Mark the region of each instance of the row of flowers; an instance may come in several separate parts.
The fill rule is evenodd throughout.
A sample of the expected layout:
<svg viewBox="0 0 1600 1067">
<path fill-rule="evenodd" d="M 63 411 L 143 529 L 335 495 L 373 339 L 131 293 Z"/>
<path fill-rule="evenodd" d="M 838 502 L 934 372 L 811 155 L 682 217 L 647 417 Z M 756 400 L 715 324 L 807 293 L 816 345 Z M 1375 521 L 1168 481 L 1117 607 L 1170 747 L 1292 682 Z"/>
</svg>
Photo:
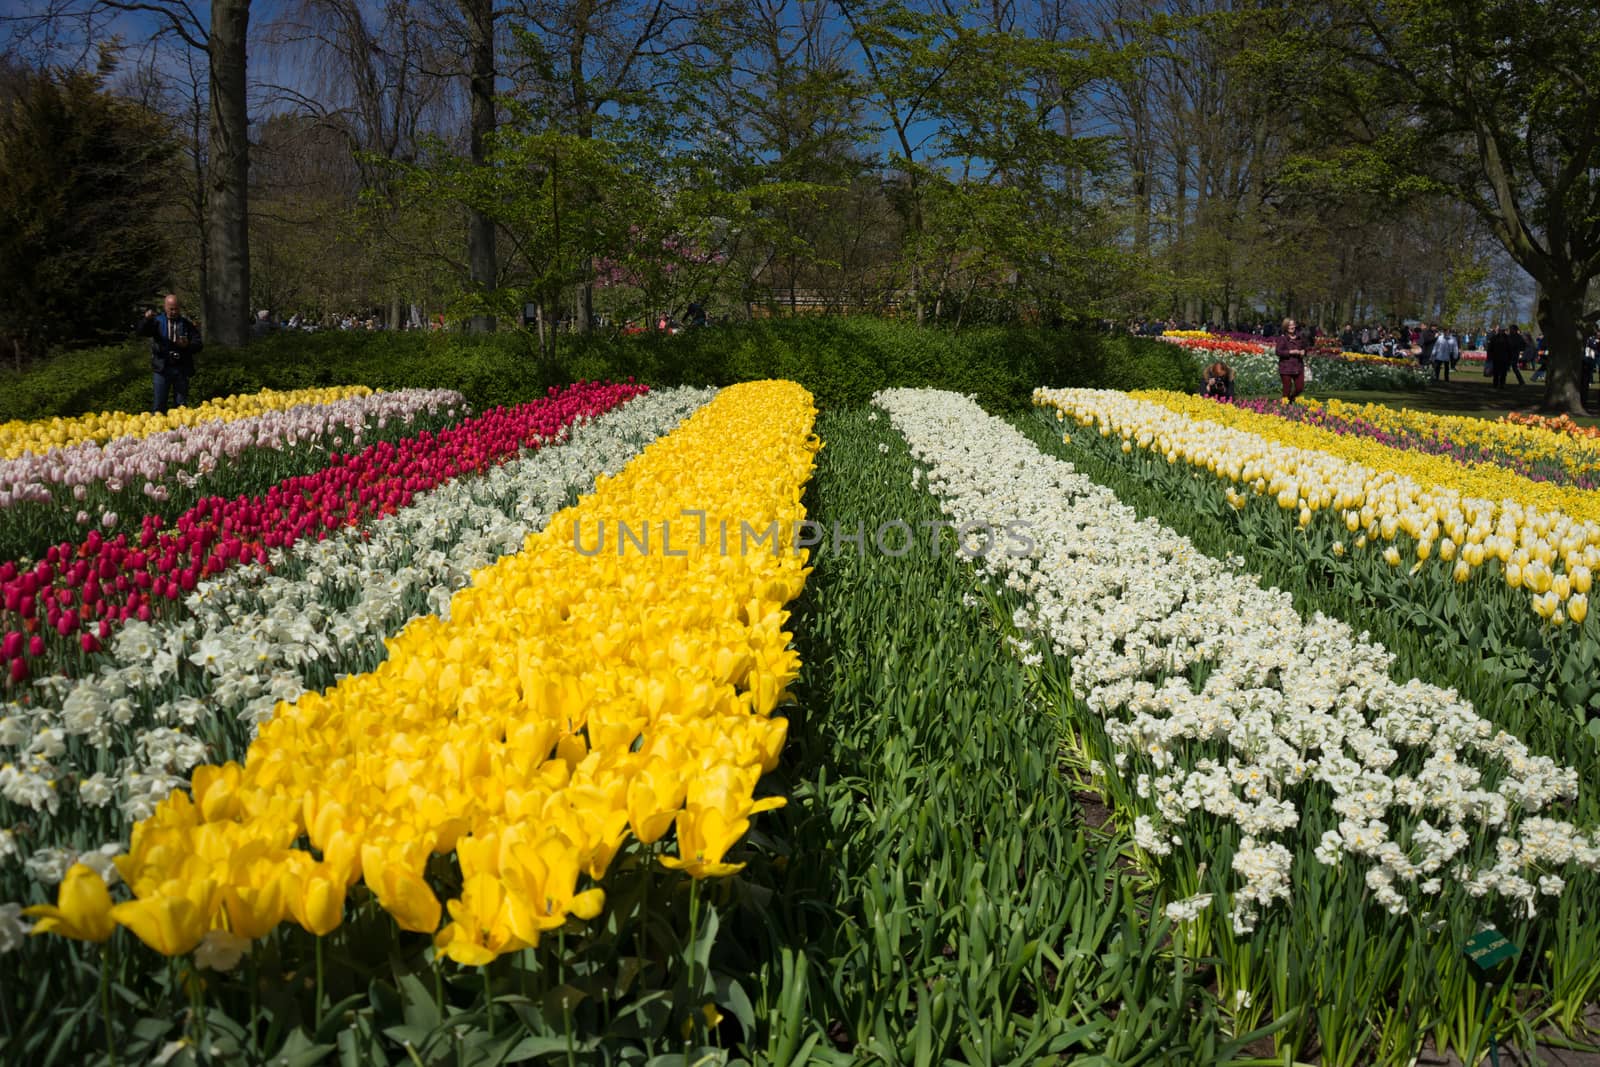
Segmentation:
<svg viewBox="0 0 1600 1067">
<path fill-rule="evenodd" d="M 1202 331 L 1170 331 L 1162 335 L 1162 339 L 1192 350 L 1220 354 L 1246 355 L 1275 352 L 1274 339 L 1251 336 L 1219 336 Z M 1313 359 L 1361 363 L 1415 370 L 1417 361 L 1402 357 L 1388 357 L 1369 353 L 1343 350 L 1336 339 L 1329 338 L 1315 347 L 1309 354 Z"/>
<path fill-rule="evenodd" d="M 411 505 L 369 525 L 271 552 L 270 565 L 240 566 L 204 583 L 188 598 L 189 618 L 130 624 L 114 638 L 114 660 L 89 679 L 54 677 L 34 682 L 26 702 L 12 701 L 0 716 L 0 749 L 10 766 L 0 774 L 0 889 L 22 902 L 57 883 L 75 861 L 115 881 L 111 857 L 124 851 L 131 823 L 148 817 L 197 763 L 242 757 L 259 724 L 269 719 L 276 704 L 377 665 L 385 655 L 384 643 L 415 615 L 447 612 L 450 598 L 475 571 L 518 549 L 555 512 L 711 398 L 711 390 L 670 389 L 649 393 L 593 420 L 576 420 L 559 443 L 511 460 L 479 477 L 464 477 L 419 496 Z M 9 928 L 0 923 L 0 951 L 13 946 L 19 933 L 12 905 Z M 106 843 L 90 851 L 64 843 L 63 835 Z"/>
<path fill-rule="evenodd" d="M 1199 552 L 1184 538 L 1137 515 L 1068 464 L 1047 457 L 1011 427 L 952 394 L 898 390 L 877 397 L 926 470 L 927 483 L 952 523 L 1025 527 L 1035 546 L 1030 554 L 991 552 L 981 557 L 979 572 L 1023 598 L 1013 623 L 1070 660 L 1073 693 L 1104 727 L 1095 766 L 1137 810 L 1136 842 L 1157 865 L 1183 869 L 1177 885 L 1199 885 L 1210 855 L 1189 838 L 1222 824 L 1238 834 L 1223 894 L 1235 934 L 1248 934 L 1274 904 L 1289 898 L 1295 878 L 1320 878 L 1317 868 L 1355 867 L 1374 901 L 1396 914 L 1414 910 L 1440 915 L 1453 897 L 1499 896 L 1533 913 L 1541 896 L 1558 896 L 1572 872 L 1600 870 L 1600 848 L 1589 830 L 1559 819 L 1563 804 L 1578 795 L 1578 776 L 1495 727 L 1452 691 L 1389 677 L 1392 655 L 1324 616 L 1301 619 L 1290 596 Z M 1211 904 L 1210 894 L 1174 902 L 1168 915 L 1190 920 Z M 1038 402 L 1074 406 L 1087 398 L 1040 390 Z M 1305 835 L 1319 833 L 1310 865 Z"/>
<path fill-rule="evenodd" d="M 1590 515 L 1595 505 L 1582 491 L 1531 482 L 1512 473 L 1464 467 L 1443 457 L 1418 454 L 1209 401 L 1164 392 L 1125 394 L 1077 390 L 1038 390 L 1034 399 L 1082 426 L 1122 438 L 1125 453 L 1137 448 L 1215 476 L 1231 505 L 1242 508 L 1251 495 L 1275 500 L 1280 507 L 1298 514 L 1301 528 L 1323 521 L 1342 523 L 1351 538 L 1335 550 L 1380 553 L 1393 568 L 1408 562 L 1414 574 L 1436 558 L 1456 582 L 1466 582 L 1491 563 L 1506 586 L 1523 591 L 1533 611 L 1557 624 L 1587 618 L 1587 593 L 1600 559 L 1600 528 Z M 1398 535 L 1407 535 L 1412 545 L 1402 553 Z"/>
<path fill-rule="evenodd" d="M 1327 390 L 1367 390 L 1410 389 L 1422 386 L 1427 379 L 1413 362 L 1333 357 L 1314 354 L 1305 363 L 1308 383 Z M 1236 389 L 1241 395 L 1275 394 L 1280 388 L 1277 357 L 1273 352 L 1258 345 L 1245 344 L 1238 348 L 1228 348 L 1219 352 L 1194 347 L 1189 341 L 1179 344 L 1194 359 L 1197 373 L 1219 357 L 1233 370 Z M 1225 342 L 1231 346 L 1238 342 Z"/>
<path fill-rule="evenodd" d="M 1538 428 L 1561 434 L 1579 438 L 1600 439 L 1600 426 L 1578 424 L 1569 415 L 1547 416 L 1531 413 L 1511 412 L 1501 417 L 1501 422 L 1506 424 Z"/>
<path fill-rule="evenodd" d="M 1388 447 L 1444 457 L 1458 463 L 1504 469 L 1535 482 L 1549 482 L 1585 490 L 1600 487 L 1600 448 L 1542 427 L 1394 408 L 1373 404 L 1355 404 L 1333 399 L 1324 404 L 1310 399 L 1291 406 L 1268 400 L 1238 400 L 1236 405 L 1250 411 L 1315 426 L 1335 434 L 1370 439 Z"/>
<path fill-rule="evenodd" d="M 208 495 L 259 492 L 291 475 L 309 473 L 325 465 L 330 453 L 444 428 L 467 414 L 468 407 L 460 393 L 448 390 L 403 390 L 306 403 L 231 420 L 188 425 L 143 436 L 123 436 L 105 442 L 91 441 L 0 461 L 0 558 L 35 558 L 53 544 L 76 540 L 114 515 L 118 522 L 144 514 L 177 515 Z"/>
<path fill-rule="evenodd" d="M 371 393 L 367 386 L 340 386 L 288 391 L 265 390 L 216 399 L 162 413 L 109 411 L 74 417 L 53 417 L 35 420 L 13 420 L 0 424 L 0 458 L 14 459 L 27 453 L 37 454 L 90 441 L 106 441 L 121 437 L 140 437 L 186 427 L 250 417 L 274 410 L 281 410 L 308 403 L 325 403 Z"/>
<path fill-rule="evenodd" d="M 435 433 L 425 431 L 395 442 L 383 441 L 353 453 L 333 453 L 317 473 L 286 478 L 259 495 L 204 498 L 177 518 L 169 530 L 159 516 L 144 515 L 137 538 L 118 533 L 108 539 L 95 529 L 81 543 L 52 546 L 35 565 L 10 561 L 0 565 L 0 604 L 10 631 L 0 638 L 0 651 L 13 687 L 38 671 L 40 663 L 79 674 L 92 667 L 89 658 L 120 623 L 152 619 L 157 603 L 178 601 L 203 579 L 239 563 L 264 561 L 270 549 L 316 538 L 408 505 L 416 494 L 465 473 L 482 471 L 516 454 L 521 448 L 550 438 L 577 417 L 597 415 L 644 391 L 643 386 L 582 383 L 514 408 L 492 410 Z M 114 528 L 119 517 L 108 514 L 106 526 Z"/>
<path fill-rule="evenodd" d="M 321 937 L 343 922 L 346 892 L 359 880 L 401 928 L 435 934 L 440 953 L 469 966 L 537 942 L 542 933 L 600 912 L 604 892 L 597 884 L 629 835 L 645 846 L 676 830 L 676 853 L 660 860 L 700 878 L 738 870 L 723 858 L 756 813 L 783 801 L 753 798 L 757 779 L 776 765 L 786 722 L 770 715 L 798 669 L 782 606 L 799 594 L 808 571 L 795 553 L 719 553 L 716 539 L 684 537 L 675 550 L 628 555 L 585 551 L 574 534 L 581 525 L 618 522 L 643 531 L 702 511 L 785 528 L 805 518 L 800 498 L 817 450 L 811 396 L 793 383 L 767 382 L 731 387 L 530 539 L 523 550 L 478 573 L 450 602 L 448 615 L 417 618 L 388 643 L 388 658 L 377 668 L 280 707 L 251 746 L 245 762 L 196 768 L 191 794 L 176 792 L 134 830 L 130 850 L 115 863 L 133 898 L 113 906 L 104 882 L 84 864 L 69 871 L 57 906 L 38 909 L 38 929 L 98 941 L 120 923 L 164 955 L 188 953 L 207 935 L 247 943 L 289 919 Z M 452 853 L 459 862 L 461 894 L 443 906 L 428 879 L 429 856 Z"/>
<path fill-rule="evenodd" d="M 463 396 L 453 390 L 403 390 L 330 397 L 306 396 L 293 405 L 233 419 L 186 425 L 145 435 L 126 435 L 103 441 L 91 439 L 41 453 L 31 452 L 0 462 L 0 510 L 29 502 L 71 509 L 84 506 L 95 489 L 113 493 L 137 486 L 142 495 L 159 500 L 163 482 L 172 478 L 190 486 L 251 449 L 282 450 L 308 444 L 344 446 L 343 434 L 357 447 L 370 428 L 385 428 L 391 421 L 409 424 L 418 414 L 443 412 L 452 417 L 467 409 Z"/>
</svg>

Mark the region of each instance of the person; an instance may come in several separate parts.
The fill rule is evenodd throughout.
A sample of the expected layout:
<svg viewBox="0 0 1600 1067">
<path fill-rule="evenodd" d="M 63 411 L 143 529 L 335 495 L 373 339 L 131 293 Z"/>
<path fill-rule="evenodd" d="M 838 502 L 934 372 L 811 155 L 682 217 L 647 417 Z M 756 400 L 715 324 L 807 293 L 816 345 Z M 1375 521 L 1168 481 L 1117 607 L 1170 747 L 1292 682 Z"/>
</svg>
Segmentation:
<svg viewBox="0 0 1600 1067">
<path fill-rule="evenodd" d="M 1520 386 L 1526 384 L 1519 366 L 1527 347 L 1527 341 L 1521 332 L 1519 326 L 1513 324 L 1509 329 L 1506 353 L 1507 369 L 1509 373 L 1515 375 Z"/>
<path fill-rule="evenodd" d="M 1283 392 L 1282 403 L 1292 403 L 1304 390 L 1304 361 L 1307 345 L 1304 335 L 1298 332 L 1294 318 L 1286 318 L 1282 321 L 1280 334 L 1275 343 L 1275 349 L 1278 360 L 1278 370 Z"/>
<path fill-rule="evenodd" d="M 1598 360 L 1600 360 L 1600 336 L 1592 333 L 1584 338 L 1584 348 L 1580 386 L 1580 403 L 1587 409 L 1589 390 L 1594 378 Z M 1534 380 L 1540 380 L 1547 371 L 1542 364 Z M 1549 359 L 1546 353 L 1545 360 Z"/>
<path fill-rule="evenodd" d="M 1504 346 L 1504 325 L 1494 328 L 1489 334 L 1484 344 L 1485 358 L 1484 375 L 1499 377 L 1499 366 Z M 1497 386 L 1503 383 L 1496 381 Z"/>
<path fill-rule="evenodd" d="M 1235 384 L 1233 371 L 1226 362 L 1218 361 L 1205 368 L 1200 395 L 1221 400 L 1232 400 L 1235 396 Z"/>
<path fill-rule="evenodd" d="M 169 410 L 169 401 L 173 406 L 182 407 L 188 404 L 188 388 L 195 371 L 195 357 L 203 347 L 200 330 L 193 322 L 182 314 L 180 300 L 176 294 L 166 294 L 161 314 L 147 308 L 142 320 L 135 328 L 136 335 L 148 337 L 151 343 L 151 361 L 153 376 L 153 412 L 164 413 Z"/>
<path fill-rule="evenodd" d="M 1435 334 L 1433 342 L 1430 348 L 1434 381 L 1440 380 L 1441 374 L 1445 382 L 1450 381 L 1450 372 L 1459 354 L 1459 345 L 1453 333 L 1447 327 L 1441 329 Z"/>
<path fill-rule="evenodd" d="M 1488 341 L 1486 347 L 1486 371 L 1492 375 L 1493 383 L 1496 388 L 1505 388 L 1508 373 L 1514 358 L 1514 343 L 1505 326 L 1501 324 Z"/>
<path fill-rule="evenodd" d="M 1432 324 L 1422 323 L 1420 329 L 1419 342 L 1421 349 L 1420 362 L 1425 366 L 1433 361 L 1433 349 L 1438 337 L 1438 333 Z"/>
<path fill-rule="evenodd" d="M 707 325 L 708 319 L 703 301 L 695 300 L 689 303 L 686 313 L 686 324 L 691 327 L 703 327 Z"/>
<path fill-rule="evenodd" d="M 274 332 L 275 324 L 271 321 L 269 311 L 263 309 L 258 311 L 252 329 L 252 334 L 256 339 Z"/>
</svg>

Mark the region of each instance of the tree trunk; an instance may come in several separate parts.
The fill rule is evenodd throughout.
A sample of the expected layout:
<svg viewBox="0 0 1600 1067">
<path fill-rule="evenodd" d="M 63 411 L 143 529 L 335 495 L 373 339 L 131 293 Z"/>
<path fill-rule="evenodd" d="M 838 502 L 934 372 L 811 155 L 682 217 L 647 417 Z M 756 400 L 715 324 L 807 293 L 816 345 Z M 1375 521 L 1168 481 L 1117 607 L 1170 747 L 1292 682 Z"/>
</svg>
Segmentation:
<svg viewBox="0 0 1600 1067">
<path fill-rule="evenodd" d="M 488 142 L 495 129 L 494 83 L 495 79 L 494 17 L 492 0 L 459 0 L 467 28 L 470 53 L 470 154 L 474 166 L 483 166 L 487 163 Z M 497 287 L 496 240 L 494 222 L 477 209 L 469 209 L 468 228 L 468 259 L 472 282 L 482 294 L 487 294 Z M 480 314 L 468 319 L 468 332 L 482 333 L 493 332 L 497 326 L 492 314 Z"/>
<path fill-rule="evenodd" d="M 198 284 L 202 314 L 206 313 L 210 294 L 209 263 L 210 247 L 207 205 L 207 154 L 203 149 L 204 117 L 201 106 L 198 79 L 191 81 L 191 107 L 190 116 L 193 151 L 194 191 L 192 210 L 199 240 Z"/>
<path fill-rule="evenodd" d="M 209 45 L 209 77 L 210 117 L 206 210 L 208 215 L 206 289 L 203 295 L 206 339 L 215 344 L 240 347 L 249 337 L 249 270 L 248 187 L 249 151 L 246 87 L 246 49 L 249 9 L 248 0 L 212 0 Z"/>
<path fill-rule="evenodd" d="M 1541 324 L 1548 346 L 1546 387 L 1541 410 L 1547 414 L 1584 415 L 1582 379 L 1583 343 L 1581 323 L 1583 287 L 1579 286 L 1575 291 L 1545 291 L 1545 298 L 1540 304 Z"/>
</svg>

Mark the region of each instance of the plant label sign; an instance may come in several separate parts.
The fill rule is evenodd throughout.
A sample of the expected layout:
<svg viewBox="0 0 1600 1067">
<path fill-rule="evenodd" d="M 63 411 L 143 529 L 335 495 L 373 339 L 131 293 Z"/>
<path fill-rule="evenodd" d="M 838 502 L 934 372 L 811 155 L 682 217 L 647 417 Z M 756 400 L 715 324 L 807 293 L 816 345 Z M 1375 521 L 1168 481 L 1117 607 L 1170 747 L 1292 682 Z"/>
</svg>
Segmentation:
<svg viewBox="0 0 1600 1067">
<path fill-rule="evenodd" d="M 1472 936 L 1465 944 L 1463 950 L 1469 961 L 1479 972 L 1487 973 L 1506 960 L 1517 955 L 1518 949 L 1500 932 L 1492 928 L 1487 928 Z"/>
</svg>

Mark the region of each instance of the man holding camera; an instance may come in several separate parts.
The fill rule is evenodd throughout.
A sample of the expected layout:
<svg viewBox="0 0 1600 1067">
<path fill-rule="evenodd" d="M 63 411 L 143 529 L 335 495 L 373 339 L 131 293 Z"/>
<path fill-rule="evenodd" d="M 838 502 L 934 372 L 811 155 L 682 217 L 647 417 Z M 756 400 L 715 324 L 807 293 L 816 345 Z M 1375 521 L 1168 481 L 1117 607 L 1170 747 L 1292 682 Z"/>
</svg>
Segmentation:
<svg viewBox="0 0 1600 1067">
<path fill-rule="evenodd" d="M 177 407 L 187 406 L 189 381 L 195 371 L 194 357 L 203 347 L 199 328 L 189 319 L 181 314 L 180 301 L 174 293 L 165 296 L 163 312 L 159 314 L 152 309 L 146 311 L 142 321 L 135 328 L 136 335 L 150 337 L 154 393 L 153 411 L 165 414 L 170 402 Z"/>
</svg>

